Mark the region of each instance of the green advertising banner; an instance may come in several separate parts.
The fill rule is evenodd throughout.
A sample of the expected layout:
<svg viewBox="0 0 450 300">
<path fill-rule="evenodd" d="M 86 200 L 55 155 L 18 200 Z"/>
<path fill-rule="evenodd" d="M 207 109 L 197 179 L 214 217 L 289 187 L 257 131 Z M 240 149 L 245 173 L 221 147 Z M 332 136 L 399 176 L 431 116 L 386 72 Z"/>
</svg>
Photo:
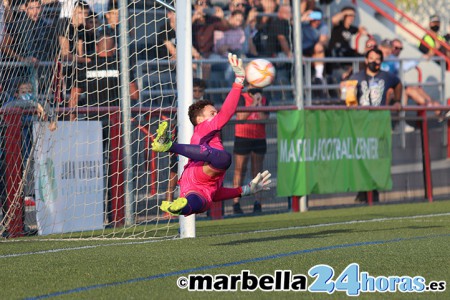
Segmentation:
<svg viewBox="0 0 450 300">
<path fill-rule="evenodd" d="M 392 188 L 391 169 L 391 119 L 389 111 L 369 111 L 365 110 L 333 111 L 311 111 L 300 110 L 296 111 L 281 111 L 277 113 L 278 135 L 278 163 L 277 196 L 320 194 L 340 192 L 378 190 L 388 190 Z"/>
</svg>

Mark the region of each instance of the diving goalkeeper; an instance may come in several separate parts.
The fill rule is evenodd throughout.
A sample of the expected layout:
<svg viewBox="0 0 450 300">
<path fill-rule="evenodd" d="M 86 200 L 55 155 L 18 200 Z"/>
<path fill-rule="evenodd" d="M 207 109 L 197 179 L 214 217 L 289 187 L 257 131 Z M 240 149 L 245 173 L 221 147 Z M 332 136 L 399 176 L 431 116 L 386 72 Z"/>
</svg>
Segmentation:
<svg viewBox="0 0 450 300">
<path fill-rule="evenodd" d="M 194 133 L 189 144 L 182 144 L 172 143 L 168 130 L 169 126 L 167 122 L 160 123 L 156 137 L 152 144 L 152 150 L 156 152 L 170 152 L 179 154 L 189 158 L 179 182 L 180 190 L 180 197 L 173 202 L 163 201 L 160 207 L 162 211 L 175 215 L 190 215 L 204 212 L 210 208 L 211 203 L 253 194 L 269 188 L 271 174 L 267 170 L 259 174 L 247 185 L 235 188 L 226 188 L 222 186 L 226 170 L 230 167 L 232 158 L 231 154 L 225 151 L 220 136 L 220 131 L 235 113 L 240 97 L 245 77 L 245 73 L 242 62 L 236 55 L 228 54 L 228 60 L 235 74 L 235 81 L 219 113 L 215 108 L 212 102 L 207 100 L 200 100 L 189 107 L 189 118 L 194 127 Z"/>
</svg>

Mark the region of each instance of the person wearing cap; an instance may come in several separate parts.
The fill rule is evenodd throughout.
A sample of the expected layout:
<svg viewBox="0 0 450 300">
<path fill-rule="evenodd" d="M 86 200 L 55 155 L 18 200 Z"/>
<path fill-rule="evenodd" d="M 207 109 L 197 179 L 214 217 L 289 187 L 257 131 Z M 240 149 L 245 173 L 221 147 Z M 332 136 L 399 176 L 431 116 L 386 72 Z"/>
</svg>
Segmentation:
<svg viewBox="0 0 450 300">
<path fill-rule="evenodd" d="M 430 31 L 432 31 L 435 35 L 435 37 L 429 34 L 425 34 L 421 41 L 419 46 L 419 50 L 424 54 L 431 56 L 435 56 L 435 49 L 445 53 L 445 48 L 441 46 L 440 42 L 445 42 L 445 38 L 439 34 L 440 26 L 440 17 L 437 15 L 432 15 L 430 18 L 429 27 Z"/>
</svg>

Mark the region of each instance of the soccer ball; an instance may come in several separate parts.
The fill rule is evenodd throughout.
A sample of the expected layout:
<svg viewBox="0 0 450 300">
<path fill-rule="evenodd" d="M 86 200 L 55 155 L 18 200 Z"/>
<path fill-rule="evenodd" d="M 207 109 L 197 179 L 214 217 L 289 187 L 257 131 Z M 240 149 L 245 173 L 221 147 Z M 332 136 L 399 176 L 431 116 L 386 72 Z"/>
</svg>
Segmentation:
<svg viewBox="0 0 450 300">
<path fill-rule="evenodd" d="M 272 63 L 264 59 L 255 59 L 248 64 L 246 68 L 246 79 L 248 83 L 256 87 L 262 88 L 270 85 L 273 81 L 275 77 L 276 70 Z"/>
</svg>

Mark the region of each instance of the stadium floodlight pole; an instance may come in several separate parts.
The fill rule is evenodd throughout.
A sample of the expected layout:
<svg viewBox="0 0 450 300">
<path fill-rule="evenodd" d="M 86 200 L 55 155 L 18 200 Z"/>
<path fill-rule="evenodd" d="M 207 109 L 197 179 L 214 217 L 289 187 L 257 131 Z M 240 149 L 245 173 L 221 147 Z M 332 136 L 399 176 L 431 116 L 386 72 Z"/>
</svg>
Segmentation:
<svg viewBox="0 0 450 300">
<path fill-rule="evenodd" d="M 119 51 L 120 57 L 120 67 L 121 99 L 120 103 L 122 112 L 123 132 L 124 150 L 125 190 L 125 224 L 128 226 L 134 224 L 133 209 L 133 189 L 132 185 L 133 179 L 131 154 L 131 107 L 130 98 L 129 55 L 128 46 L 129 42 L 128 35 L 128 15 L 127 0 L 118 0 L 119 18 L 119 37 L 120 47 Z"/>
<path fill-rule="evenodd" d="M 294 52 L 295 88 L 295 99 L 298 109 L 303 109 L 305 104 L 303 94 L 303 80 L 302 57 L 302 40 L 301 23 L 300 4 L 300 0 L 293 0 L 293 18 L 294 42 Z M 303 212 L 308 210 L 307 201 L 307 197 L 303 195 L 300 199 L 300 211 Z M 307 105 L 311 105 L 310 100 L 306 100 L 308 101 Z"/>
<path fill-rule="evenodd" d="M 193 133 L 193 127 L 188 118 L 188 108 L 193 102 L 193 93 L 192 89 L 193 83 L 192 54 L 192 16 L 191 1 L 182 0 L 178 0 L 175 7 L 177 12 L 176 23 L 177 54 L 176 67 L 177 90 L 178 92 L 177 100 L 178 106 L 177 114 L 178 122 L 178 141 L 182 144 L 189 144 Z M 180 230 L 180 238 L 191 238 L 195 237 L 195 213 L 187 217 L 179 216 Z M 179 156 L 178 169 L 179 176 L 180 176 L 187 161 L 187 157 Z"/>
</svg>

